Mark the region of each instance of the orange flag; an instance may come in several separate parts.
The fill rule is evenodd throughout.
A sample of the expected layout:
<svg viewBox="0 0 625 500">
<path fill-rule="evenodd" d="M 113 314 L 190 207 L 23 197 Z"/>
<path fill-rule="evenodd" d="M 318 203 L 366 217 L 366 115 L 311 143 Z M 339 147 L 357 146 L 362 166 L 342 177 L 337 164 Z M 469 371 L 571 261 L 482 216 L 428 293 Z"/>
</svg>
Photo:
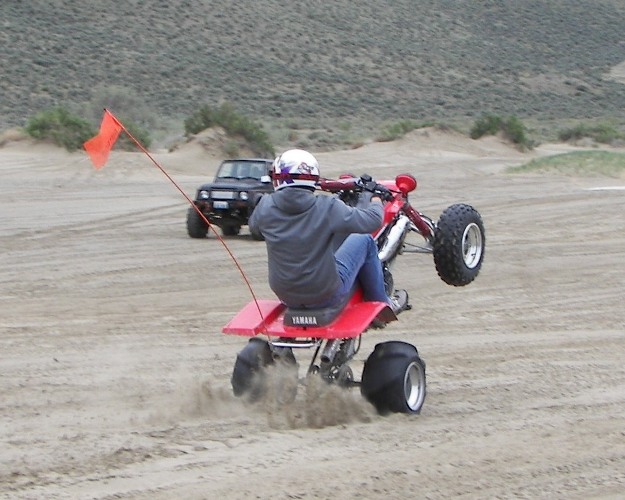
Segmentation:
<svg viewBox="0 0 625 500">
<path fill-rule="evenodd" d="M 83 144 L 84 148 L 89 155 L 96 169 L 102 168 L 107 161 L 111 150 L 119 135 L 122 129 L 121 125 L 118 121 L 109 111 L 105 109 L 99 132 L 96 136 L 90 139 Z"/>
</svg>

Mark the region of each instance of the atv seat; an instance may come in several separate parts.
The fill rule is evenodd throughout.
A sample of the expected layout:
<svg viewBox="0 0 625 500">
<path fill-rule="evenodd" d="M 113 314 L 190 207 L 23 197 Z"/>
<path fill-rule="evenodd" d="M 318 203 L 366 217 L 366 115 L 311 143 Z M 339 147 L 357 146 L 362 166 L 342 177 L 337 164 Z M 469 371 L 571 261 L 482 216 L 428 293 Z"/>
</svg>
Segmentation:
<svg viewBox="0 0 625 500">
<path fill-rule="evenodd" d="M 357 294 L 362 295 L 361 291 L 357 286 L 353 286 L 352 290 L 340 303 L 330 306 L 321 308 L 307 307 L 289 307 L 285 310 L 283 322 L 285 326 L 310 328 L 327 326 L 333 322 L 340 314 L 348 303 Z"/>
</svg>

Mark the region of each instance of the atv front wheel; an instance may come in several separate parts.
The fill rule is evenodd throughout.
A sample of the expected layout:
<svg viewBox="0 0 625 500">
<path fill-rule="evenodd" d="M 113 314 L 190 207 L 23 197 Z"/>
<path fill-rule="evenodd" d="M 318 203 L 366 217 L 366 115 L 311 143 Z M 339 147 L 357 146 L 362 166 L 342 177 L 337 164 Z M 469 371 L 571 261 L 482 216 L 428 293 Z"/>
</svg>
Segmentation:
<svg viewBox="0 0 625 500">
<path fill-rule="evenodd" d="M 479 213 L 471 205 L 461 204 L 456 204 L 447 208 L 441 215 L 435 230 L 433 245 L 433 253 L 436 270 L 440 278 L 446 283 L 453 286 L 464 286 L 470 283 L 475 279 L 479 272 L 483 261 L 485 248 L 485 234 L 483 222 Z"/>
<path fill-rule="evenodd" d="M 416 348 L 410 344 L 398 341 L 390 341 L 377 344 L 374 350 L 366 360 L 363 371 L 361 385 L 361 393 L 381 414 L 392 413 L 400 413 L 419 414 L 423 405 L 426 394 L 426 381 L 425 364 L 419 356 Z"/>
<path fill-rule="evenodd" d="M 187 229 L 188 235 L 192 238 L 206 238 L 208 231 L 208 226 L 206 223 L 194 208 L 190 207 L 187 214 Z"/>
</svg>

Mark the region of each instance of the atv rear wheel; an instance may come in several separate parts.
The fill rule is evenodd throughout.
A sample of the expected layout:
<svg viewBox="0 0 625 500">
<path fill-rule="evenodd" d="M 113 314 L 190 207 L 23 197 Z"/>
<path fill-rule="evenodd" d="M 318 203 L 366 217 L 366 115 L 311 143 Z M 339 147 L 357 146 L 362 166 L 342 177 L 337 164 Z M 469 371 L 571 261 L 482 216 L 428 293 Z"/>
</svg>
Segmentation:
<svg viewBox="0 0 625 500">
<path fill-rule="evenodd" d="M 190 207 L 187 213 L 187 229 L 188 235 L 192 238 L 206 238 L 208 231 L 208 226 L 206 223 L 194 208 Z"/>
<path fill-rule="evenodd" d="M 453 286 L 464 286 L 470 283 L 475 279 L 479 272 L 483 261 L 485 248 L 485 234 L 483 222 L 479 213 L 471 205 L 461 204 L 456 204 L 447 208 L 441 215 L 435 230 L 433 245 L 433 253 L 436 270 L 440 278 L 446 283 Z"/>
<path fill-rule="evenodd" d="M 270 390 L 269 386 L 274 384 L 275 400 L 280 403 L 289 402 L 295 399 L 297 391 L 297 363 L 291 349 L 283 348 L 279 354 L 274 354 L 268 342 L 259 338 L 251 338 L 246 346 L 237 356 L 234 367 L 231 382 L 235 396 L 247 398 L 251 403 L 263 398 Z M 268 369 L 279 369 L 275 374 L 275 381 L 271 385 L 268 375 Z"/>
<path fill-rule="evenodd" d="M 392 413 L 400 413 L 419 414 L 423 405 L 426 394 L 426 381 L 425 364 L 419 356 L 416 348 L 410 344 L 398 341 L 391 341 L 377 344 L 374 350 L 366 360 L 363 371 L 361 385 L 361 393 L 381 414 Z"/>
</svg>

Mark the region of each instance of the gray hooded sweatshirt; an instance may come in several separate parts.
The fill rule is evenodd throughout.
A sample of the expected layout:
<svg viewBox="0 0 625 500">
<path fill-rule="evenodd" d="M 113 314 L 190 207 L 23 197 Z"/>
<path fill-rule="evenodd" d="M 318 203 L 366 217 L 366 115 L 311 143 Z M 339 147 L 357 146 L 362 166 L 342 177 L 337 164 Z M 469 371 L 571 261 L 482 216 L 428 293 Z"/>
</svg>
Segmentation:
<svg viewBox="0 0 625 500">
<path fill-rule="evenodd" d="M 308 189 L 290 186 L 262 197 L 249 220 L 250 231 L 262 234 L 266 242 L 268 257 L 269 285 L 280 300 L 289 305 L 296 306 L 319 304 L 329 299 L 338 288 L 340 283 L 334 256 L 335 247 L 333 243 L 338 238 L 342 239 L 351 233 L 371 233 L 381 226 L 383 218 L 382 202 L 371 202 L 367 208 L 352 208 L 333 196 L 317 195 Z"/>
</svg>

